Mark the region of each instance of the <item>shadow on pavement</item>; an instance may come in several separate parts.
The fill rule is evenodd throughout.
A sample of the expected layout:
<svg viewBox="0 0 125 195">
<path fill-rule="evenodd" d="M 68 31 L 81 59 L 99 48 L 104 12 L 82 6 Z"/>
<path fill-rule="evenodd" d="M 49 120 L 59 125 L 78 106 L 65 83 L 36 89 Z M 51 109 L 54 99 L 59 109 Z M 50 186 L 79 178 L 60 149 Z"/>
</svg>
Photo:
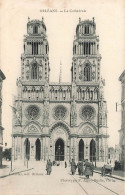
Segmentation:
<svg viewBox="0 0 125 195">
<path fill-rule="evenodd" d="M 24 172 L 29 171 L 35 168 L 31 168 L 29 169 L 20 171 L 7 174 L 8 175 L 0 176 L 0 178 L 2 178 L 16 174 Z"/>
<path fill-rule="evenodd" d="M 7 165 L 2 165 L 1 167 L 0 165 L 0 169 L 9 168 L 9 166 Z"/>
</svg>

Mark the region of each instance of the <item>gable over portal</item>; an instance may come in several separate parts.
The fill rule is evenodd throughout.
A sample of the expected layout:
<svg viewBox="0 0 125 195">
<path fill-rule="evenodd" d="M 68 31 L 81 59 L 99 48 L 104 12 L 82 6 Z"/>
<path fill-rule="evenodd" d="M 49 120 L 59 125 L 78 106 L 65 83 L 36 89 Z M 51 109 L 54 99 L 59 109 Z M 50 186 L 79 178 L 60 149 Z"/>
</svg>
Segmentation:
<svg viewBox="0 0 125 195">
<path fill-rule="evenodd" d="M 95 136 L 97 132 L 97 131 L 96 127 L 92 124 L 88 122 L 85 123 L 79 126 L 81 127 L 78 129 L 78 135 L 83 136 L 89 136 L 87 137 L 91 136 Z"/>
<path fill-rule="evenodd" d="M 29 135 L 40 135 L 42 132 L 42 128 L 41 130 L 40 124 L 37 123 L 33 121 L 29 123 L 24 127 L 23 133 L 26 135 L 28 134 Z"/>
</svg>

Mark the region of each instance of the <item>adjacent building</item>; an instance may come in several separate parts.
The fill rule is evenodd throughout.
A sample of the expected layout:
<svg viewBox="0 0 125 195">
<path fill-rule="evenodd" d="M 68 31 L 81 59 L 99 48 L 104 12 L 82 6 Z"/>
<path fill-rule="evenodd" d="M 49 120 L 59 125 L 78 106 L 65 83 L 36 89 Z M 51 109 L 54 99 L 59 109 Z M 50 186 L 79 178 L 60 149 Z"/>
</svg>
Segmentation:
<svg viewBox="0 0 125 195">
<path fill-rule="evenodd" d="M 121 162 L 120 161 L 120 156 L 121 150 L 119 145 L 115 145 L 115 149 L 114 147 L 109 147 L 108 150 L 108 163 L 112 163 L 114 166 L 115 161 Z"/>
<path fill-rule="evenodd" d="M 120 157 L 121 149 L 118 143 L 116 146 L 115 144 L 115 160 L 120 162 Z"/>
<path fill-rule="evenodd" d="M 121 129 L 119 131 L 119 137 L 120 135 L 119 143 L 121 150 L 121 159 L 120 157 L 121 161 L 122 167 L 125 171 L 125 69 L 121 75 L 120 74 L 119 80 L 121 83 Z"/>
<path fill-rule="evenodd" d="M 76 34 L 75 38 L 73 41 L 72 63 L 71 66 L 71 83 L 65 83 L 61 82 L 61 77 L 59 83 L 52 83 L 49 79 L 50 74 L 49 55 L 49 45 L 46 32 L 47 30 L 44 20 L 29 20 L 27 24 L 27 35 L 25 35 L 23 44 L 24 48 L 24 52 L 21 56 L 21 77 L 17 79 L 17 83 L 18 93 L 14 100 L 13 109 L 13 130 L 12 137 L 13 159 L 16 160 L 20 159 L 41 160 L 46 160 L 49 158 L 53 161 L 70 161 L 73 157 L 76 161 L 86 159 L 92 161 L 107 161 L 108 157 L 108 149 L 107 140 L 108 136 L 107 129 L 107 108 L 106 101 L 104 97 L 104 87 L 105 83 L 100 74 L 101 62 L 101 56 L 99 52 L 99 37 L 96 33 L 96 26 L 95 19 L 82 21 L 80 18 L 75 30 Z"/>
<path fill-rule="evenodd" d="M 113 147 L 109 147 L 108 150 L 108 163 L 114 163 L 115 159 L 115 149 Z"/>
<path fill-rule="evenodd" d="M 3 132 L 4 128 L 2 126 L 2 85 L 3 81 L 5 78 L 5 76 L 1 70 L 0 71 L 0 167 L 2 164 L 2 157 L 3 143 Z"/>
</svg>

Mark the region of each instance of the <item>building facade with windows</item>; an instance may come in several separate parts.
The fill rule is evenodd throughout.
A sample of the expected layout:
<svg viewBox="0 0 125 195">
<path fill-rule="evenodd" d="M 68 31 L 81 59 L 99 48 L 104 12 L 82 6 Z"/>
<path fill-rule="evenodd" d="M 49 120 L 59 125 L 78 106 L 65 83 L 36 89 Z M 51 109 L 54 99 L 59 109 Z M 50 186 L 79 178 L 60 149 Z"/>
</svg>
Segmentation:
<svg viewBox="0 0 125 195">
<path fill-rule="evenodd" d="M 49 45 L 46 33 L 46 26 L 43 19 L 41 20 L 29 20 L 27 24 L 27 34 L 24 38 L 24 52 L 21 56 L 21 77 L 17 81 L 17 85 L 18 93 L 14 100 L 13 107 L 13 130 L 12 137 L 13 159 L 16 160 L 20 159 L 43 160 L 51 159 L 53 161 L 70 161 L 73 157 L 76 161 L 84 159 L 88 159 L 91 161 L 107 161 L 108 157 L 108 149 L 107 140 L 108 136 L 107 131 L 107 108 L 104 96 L 104 80 L 100 77 L 101 56 L 99 53 L 99 38 L 96 34 L 96 25 L 93 17 L 93 20 L 88 20 L 82 21 L 80 18 L 76 28 L 76 34 L 75 39 L 73 42 L 73 49 L 71 71 L 71 83 L 64 83 L 60 81 L 59 83 L 53 83 L 49 81 L 50 70 L 49 61 Z"/>
<path fill-rule="evenodd" d="M 114 164 L 115 158 L 115 149 L 113 147 L 109 147 L 108 150 L 108 163 L 112 164 L 111 163 L 113 162 Z"/>
<path fill-rule="evenodd" d="M 4 128 L 2 126 L 2 85 L 3 81 L 5 78 L 5 76 L 1 70 L 0 71 L 0 167 L 2 164 L 2 158 L 3 144 L 3 132 Z"/>
<path fill-rule="evenodd" d="M 119 80 L 121 83 L 121 129 L 119 131 L 119 139 L 120 137 L 119 142 L 119 143 L 121 150 L 121 155 L 120 159 L 122 164 L 122 169 L 124 169 L 125 171 L 125 69 L 120 76 L 119 79 Z"/>
</svg>

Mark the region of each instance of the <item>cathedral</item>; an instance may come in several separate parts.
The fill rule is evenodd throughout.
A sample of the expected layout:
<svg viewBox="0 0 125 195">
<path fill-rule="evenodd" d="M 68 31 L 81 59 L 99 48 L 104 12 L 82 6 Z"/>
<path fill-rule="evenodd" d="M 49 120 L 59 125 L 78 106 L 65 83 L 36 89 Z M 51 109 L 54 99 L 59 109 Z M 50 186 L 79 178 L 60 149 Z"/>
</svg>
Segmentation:
<svg viewBox="0 0 125 195">
<path fill-rule="evenodd" d="M 80 18 L 75 30 L 75 38 L 73 41 L 72 60 L 71 69 L 71 83 L 64 83 L 60 81 L 57 83 L 53 83 L 49 81 L 50 74 L 49 55 L 49 45 L 46 32 L 47 30 L 43 17 L 42 20 L 32 20 L 28 19 L 27 28 L 27 35 L 24 36 L 24 51 L 21 57 L 21 76 L 17 80 L 17 95 L 14 99 L 13 103 L 12 146 L 13 161 L 29 159 L 28 160 L 46 161 L 47 159 L 51 159 L 51 161 L 69 161 L 74 158 L 76 162 L 87 158 L 91 162 L 95 161 L 107 162 L 108 135 L 107 130 L 107 110 L 106 101 L 104 97 L 104 89 L 105 81 L 100 77 L 101 56 L 99 52 L 99 37 L 96 33 L 96 24 L 94 18 L 91 20 L 82 20 Z"/>
</svg>

